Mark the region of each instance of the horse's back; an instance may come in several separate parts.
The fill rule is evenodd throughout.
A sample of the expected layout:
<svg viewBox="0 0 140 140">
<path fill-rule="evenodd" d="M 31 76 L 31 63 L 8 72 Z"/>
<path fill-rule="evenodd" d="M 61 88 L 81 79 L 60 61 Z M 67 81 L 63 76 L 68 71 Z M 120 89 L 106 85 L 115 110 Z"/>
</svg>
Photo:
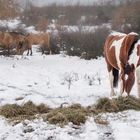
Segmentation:
<svg viewBox="0 0 140 140">
<path fill-rule="evenodd" d="M 119 65 L 120 63 L 118 63 L 120 55 L 120 51 L 122 46 L 123 38 L 124 40 L 125 36 L 124 34 L 110 34 L 107 38 L 105 42 L 104 49 L 104 53 L 107 63 L 117 69 L 121 68 L 120 67 L 120 65 Z"/>
<path fill-rule="evenodd" d="M 37 34 L 30 34 L 28 38 L 29 42 L 31 42 L 31 44 L 33 44 L 37 45 L 38 43 L 38 45 L 47 44 L 47 46 L 50 42 L 50 35 L 47 33 L 39 33 Z"/>
<path fill-rule="evenodd" d="M 112 34 L 107 37 L 104 47 L 104 52 L 106 60 L 107 58 L 108 63 L 110 63 L 113 67 L 117 68 L 121 68 L 126 66 L 125 65 L 127 62 L 129 58 L 129 56 L 132 51 L 134 47 L 135 42 L 138 40 L 138 35 L 135 33 L 123 34 L 120 33 L 116 34 Z"/>
</svg>

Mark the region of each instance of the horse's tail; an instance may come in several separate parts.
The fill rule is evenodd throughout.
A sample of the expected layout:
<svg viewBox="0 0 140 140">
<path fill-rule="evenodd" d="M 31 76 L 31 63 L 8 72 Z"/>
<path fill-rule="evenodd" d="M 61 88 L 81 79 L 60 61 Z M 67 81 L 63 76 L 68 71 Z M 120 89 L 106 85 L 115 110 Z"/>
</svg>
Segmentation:
<svg viewBox="0 0 140 140">
<path fill-rule="evenodd" d="M 119 75 L 119 71 L 117 69 L 113 68 L 113 74 L 114 78 L 113 82 L 113 86 L 116 87 L 118 86 Z"/>
</svg>

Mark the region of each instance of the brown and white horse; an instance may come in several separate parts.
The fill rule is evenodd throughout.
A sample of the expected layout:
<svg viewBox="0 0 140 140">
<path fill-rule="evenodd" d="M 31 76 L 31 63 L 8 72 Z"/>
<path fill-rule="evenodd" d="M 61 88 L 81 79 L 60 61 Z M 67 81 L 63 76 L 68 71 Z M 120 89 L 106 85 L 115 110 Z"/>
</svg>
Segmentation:
<svg viewBox="0 0 140 140">
<path fill-rule="evenodd" d="M 117 32 L 109 35 L 106 40 L 104 47 L 104 52 L 105 58 L 107 65 L 107 69 L 108 69 L 111 87 L 111 96 L 114 96 L 115 94 L 114 88 L 117 87 L 118 81 L 120 77 L 121 86 L 120 93 L 120 94 L 127 93 L 125 94 L 129 95 L 131 90 L 133 86 L 135 81 L 135 76 L 137 80 L 138 94 L 139 98 L 140 96 L 140 41 L 138 38 L 138 34 L 132 32 L 132 33 L 127 34 L 117 33 Z"/>
</svg>

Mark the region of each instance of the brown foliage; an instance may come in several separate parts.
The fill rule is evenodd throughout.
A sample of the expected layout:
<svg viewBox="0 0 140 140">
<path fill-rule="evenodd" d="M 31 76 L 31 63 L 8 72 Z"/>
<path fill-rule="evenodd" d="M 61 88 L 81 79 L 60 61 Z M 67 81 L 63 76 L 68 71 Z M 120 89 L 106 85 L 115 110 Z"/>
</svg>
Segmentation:
<svg viewBox="0 0 140 140">
<path fill-rule="evenodd" d="M 116 13 L 113 20 L 113 28 L 119 30 L 123 32 L 128 33 L 131 31 L 133 31 L 140 32 L 140 15 L 139 17 L 140 9 L 140 1 L 133 1 L 135 2 L 131 2 L 124 5 L 119 8 Z"/>
<path fill-rule="evenodd" d="M 18 16 L 20 14 L 20 10 L 17 3 L 17 0 L 0 0 L 0 19 L 14 18 Z"/>
</svg>

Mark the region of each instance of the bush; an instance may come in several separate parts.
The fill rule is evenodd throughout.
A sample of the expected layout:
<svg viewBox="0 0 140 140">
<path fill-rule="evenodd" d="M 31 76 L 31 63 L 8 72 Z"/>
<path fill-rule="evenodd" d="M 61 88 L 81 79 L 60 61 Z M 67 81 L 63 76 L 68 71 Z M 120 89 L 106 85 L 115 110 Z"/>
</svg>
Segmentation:
<svg viewBox="0 0 140 140">
<path fill-rule="evenodd" d="M 82 58 L 89 59 L 93 58 L 97 58 L 97 56 L 102 56 L 103 54 L 103 49 L 104 43 L 106 38 L 109 33 L 109 29 L 105 27 L 101 27 L 97 29 L 96 28 L 95 32 L 84 32 L 78 31 L 80 32 L 75 32 L 67 33 L 69 32 L 63 33 L 61 35 L 62 41 L 64 45 L 68 55 L 73 56 L 80 56 L 82 55 L 84 51 L 84 57 L 82 56 Z"/>
</svg>

